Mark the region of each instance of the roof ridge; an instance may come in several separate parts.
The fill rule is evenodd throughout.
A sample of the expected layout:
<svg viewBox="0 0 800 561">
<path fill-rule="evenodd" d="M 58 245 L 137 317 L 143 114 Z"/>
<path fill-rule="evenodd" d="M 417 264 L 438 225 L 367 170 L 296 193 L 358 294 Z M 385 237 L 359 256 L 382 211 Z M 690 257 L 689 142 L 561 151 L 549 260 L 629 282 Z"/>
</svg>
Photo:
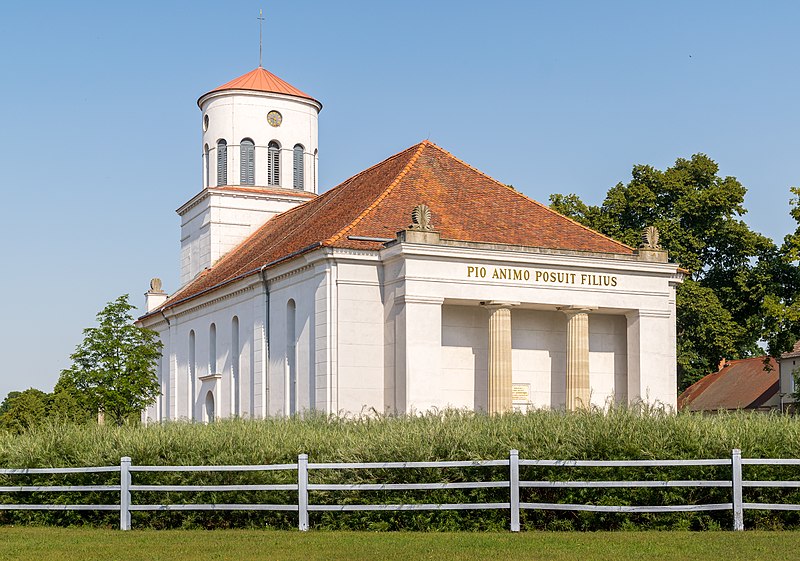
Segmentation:
<svg viewBox="0 0 800 561">
<path fill-rule="evenodd" d="M 322 202 L 314 212 L 309 214 L 302 223 L 297 223 L 295 228 L 287 229 L 284 234 L 280 239 L 285 239 L 302 224 L 306 223 L 314 217 L 323 209 L 336 200 L 341 193 L 344 192 L 346 186 L 350 184 L 357 178 L 375 168 L 400 156 L 410 150 L 407 149 L 386 159 L 347 179 L 338 185 L 323 194 L 323 195 L 311 200 L 318 200 L 322 197 Z M 322 240 L 319 242 L 323 245 L 327 244 L 327 240 Z M 299 205 L 289 211 L 294 210 L 303 205 Z"/>
<path fill-rule="evenodd" d="M 394 188 L 410 170 L 412 166 L 416 163 L 425 147 L 431 143 L 427 139 L 418 144 L 414 153 L 406 165 L 397 175 L 389 186 L 374 200 L 372 204 L 368 207 L 357 217 L 337 233 L 322 242 L 325 245 L 334 243 L 343 236 L 347 231 L 351 230 L 377 206 L 381 201 L 385 199 Z M 388 159 L 381 163 L 389 161 Z"/>
<path fill-rule="evenodd" d="M 492 177 L 468 163 L 462 160 L 445 149 L 432 142 L 427 140 L 422 141 L 437 149 L 450 158 L 469 168 L 480 175 L 489 180 L 511 191 L 518 196 L 561 218 L 568 220 L 586 230 L 602 237 L 610 241 L 627 249 L 634 250 L 636 248 L 631 247 L 589 227 L 569 217 L 555 211 L 548 206 L 533 199 L 524 194 Z"/>
</svg>

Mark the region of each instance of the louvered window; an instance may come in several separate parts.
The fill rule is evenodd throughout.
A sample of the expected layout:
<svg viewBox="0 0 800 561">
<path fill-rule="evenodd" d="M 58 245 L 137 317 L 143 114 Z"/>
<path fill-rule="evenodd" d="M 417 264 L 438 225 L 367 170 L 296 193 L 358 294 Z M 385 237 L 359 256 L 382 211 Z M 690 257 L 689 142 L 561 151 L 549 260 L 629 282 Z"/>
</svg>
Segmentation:
<svg viewBox="0 0 800 561">
<path fill-rule="evenodd" d="M 277 142 L 271 141 L 268 146 L 268 185 L 280 185 L 280 148 Z"/>
<path fill-rule="evenodd" d="M 219 140 L 217 146 L 217 186 L 223 186 L 227 184 L 227 144 L 225 140 Z"/>
<path fill-rule="evenodd" d="M 255 185 L 254 168 L 255 163 L 254 148 L 254 144 L 252 140 L 248 139 L 241 140 L 240 151 L 241 158 L 240 163 L 240 185 Z"/>
<path fill-rule="evenodd" d="M 293 187 L 300 190 L 304 189 L 304 149 L 302 145 L 299 144 L 294 146 L 293 153 Z"/>
</svg>

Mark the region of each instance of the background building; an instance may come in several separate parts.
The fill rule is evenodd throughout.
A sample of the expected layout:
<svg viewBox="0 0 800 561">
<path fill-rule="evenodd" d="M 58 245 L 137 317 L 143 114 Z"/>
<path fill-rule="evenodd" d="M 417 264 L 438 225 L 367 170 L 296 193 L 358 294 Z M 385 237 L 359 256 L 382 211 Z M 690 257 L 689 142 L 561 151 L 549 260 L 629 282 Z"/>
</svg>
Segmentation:
<svg viewBox="0 0 800 561">
<path fill-rule="evenodd" d="M 779 392 L 779 376 L 778 363 L 771 357 L 761 356 L 738 360 L 722 360 L 718 371 L 705 376 L 686 389 L 678 398 L 678 405 L 681 410 L 714 412 L 722 410 L 749 410 L 766 411 L 779 410 L 781 403 Z"/>
</svg>

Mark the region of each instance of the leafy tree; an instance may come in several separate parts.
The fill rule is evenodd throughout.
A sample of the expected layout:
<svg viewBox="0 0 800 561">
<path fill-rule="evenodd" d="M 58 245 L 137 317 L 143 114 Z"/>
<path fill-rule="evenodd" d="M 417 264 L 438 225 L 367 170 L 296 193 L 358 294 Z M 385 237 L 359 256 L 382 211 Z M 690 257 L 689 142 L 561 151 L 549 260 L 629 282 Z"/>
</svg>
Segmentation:
<svg viewBox="0 0 800 561">
<path fill-rule="evenodd" d="M 768 264 L 763 264 L 764 274 L 776 287 L 765 297 L 762 329 L 771 355 L 776 357 L 789 350 L 800 336 L 800 268 L 797 263 L 800 259 L 800 188 L 793 187 L 789 189 L 793 195 L 790 199 L 790 214 L 798 224 L 795 232 L 786 236 L 779 252 L 771 258 Z"/>
<path fill-rule="evenodd" d="M 9 392 L 2 402 L 0 402 L 0 416 L 1 416 L 11 409 L 12 404 L 14 399 L 22 393 L 17 391 Z"/>
<path fill-rule="evenodd" d="M 64 377 L 61 377 L 57 383 L 53 391 L 48 397 L 47 417 L 56 421 L 76 423 L 84 423 L 95 420 L 97 415 L 97 410 L 93 409 L 86 396 L 82 393 Z"/>
<path fill-rule="evenodd" d="M 20 433 L 41 422 L 46 417 L 47 394 L 35 388 L 30 388 L 21 392 L 10 392 L 0 406 L 0 426 L 14 432 Z"/>
<path fill-rule="evenodd" d="M 96 316 L 100 326 L 84 329 L 84 340 L 70 357 L 74 364 L 70 368 L 62 371 L 61 378 L 65 387 L 74 389 L 84 395 L 89 406 L 94 411 L 101 411 L 111 420 L 119 425 L 132 415 L 153 403 L 159 394 L 159 386 L 156 376 L 156 362 L 161 355 L 162 344 L 159 340 L 156 332 L 135 326 L 130 311 L 135 308 L 128 301 L 128 295 L 123 295 L 106 305 Z"/>
<path fill-rule="evenodd" d="M 714 370 L 721 358 L 736 358 L 761 353 L 758 343 L 764 336 L 775 335 L 776 348 L 786 344 L 778 340 L 786 288 L 782 283 L 794 274 L 781 257 L 781 252 L 769 238 L 751 230 L 740 218 L 746 211 L 743 204 L 746 188 L 733 177 L 719 177 L 717 164 L 704 154 L 697 154 L 688 159 L 678 159 L 673 166 L 663 172 L 645 164 L 634 166 L 631 180 L 626 184 L 620 183 L 610 189 L 600 206 L 587 205 L 576 195 L 552 195 L 550 201 L 553 209 L 631 246 L 638 247 L 644 227 L 652 225 L 660 230 L 660 243 L 670 252 L 670 258 L 689 270 L 689 277 L 677 290 L 678 357 L 679 387 L 683 389 L 704 375 Z M 774 305 L 772 315 L 765 313 L 771 301 Z"/>
</svg>

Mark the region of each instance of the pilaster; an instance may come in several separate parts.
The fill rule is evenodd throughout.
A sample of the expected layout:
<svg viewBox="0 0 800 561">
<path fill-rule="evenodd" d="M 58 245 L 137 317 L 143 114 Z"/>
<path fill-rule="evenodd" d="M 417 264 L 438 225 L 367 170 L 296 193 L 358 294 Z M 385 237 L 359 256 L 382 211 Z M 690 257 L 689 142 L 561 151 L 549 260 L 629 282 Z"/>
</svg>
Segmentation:
<svg viewBox="0 0 800 561">
<path fill-rule="evenodd" d="M 395 300 L 395 305 L 400 307 L 395 319 L 395 331 L 397 335 L 396 354 L 395 359 L 396 411 L 408 413 L 427 410 L 440 405 L 441 398 L 438 386 L 441 373 L 441 323 L 443 298 L 420 296 L 402 295 Z"/>
</svg>

